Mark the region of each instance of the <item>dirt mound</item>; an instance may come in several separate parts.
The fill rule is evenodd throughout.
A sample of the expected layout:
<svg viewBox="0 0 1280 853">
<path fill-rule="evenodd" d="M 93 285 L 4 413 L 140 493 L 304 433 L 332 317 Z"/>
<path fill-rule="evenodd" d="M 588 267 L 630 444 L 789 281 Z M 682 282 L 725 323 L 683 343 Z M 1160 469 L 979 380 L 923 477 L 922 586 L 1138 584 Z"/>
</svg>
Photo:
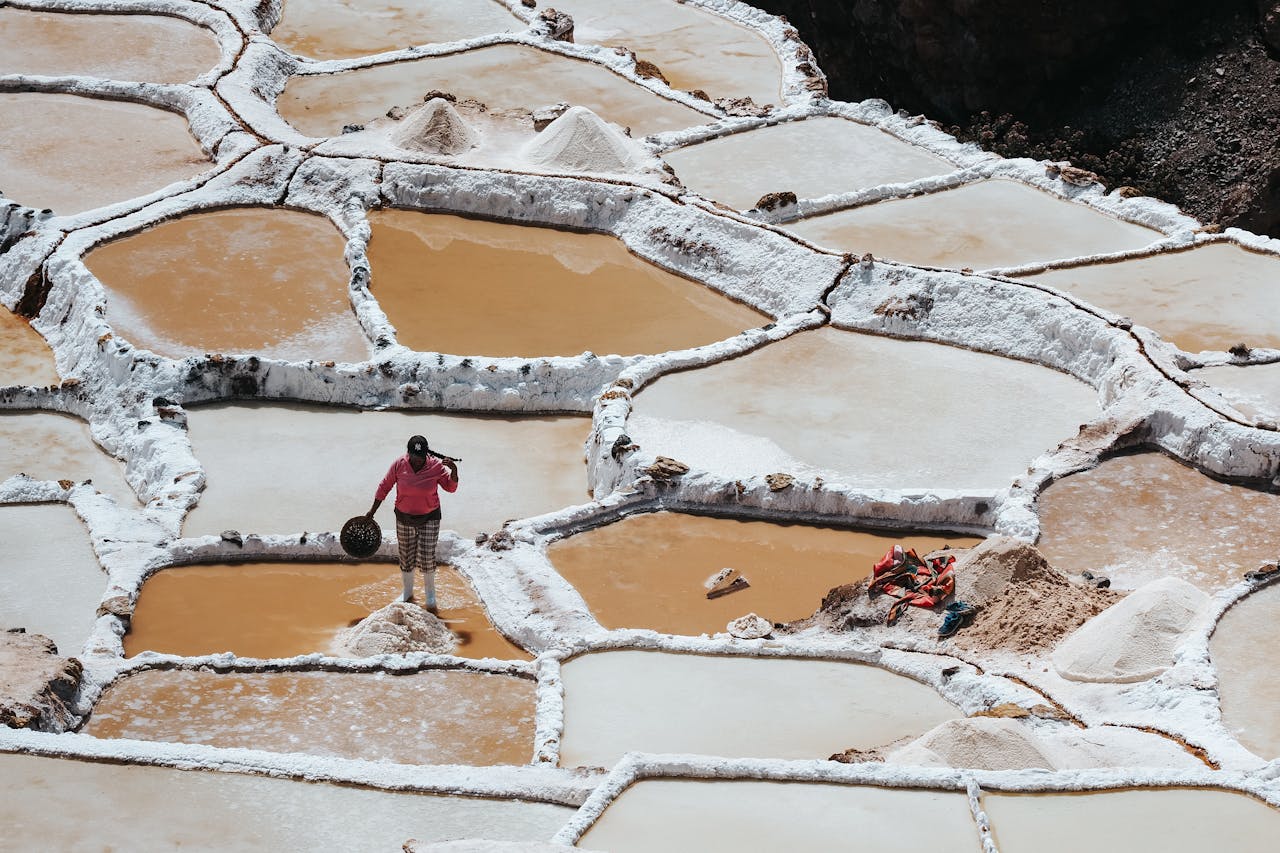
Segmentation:
<svg viewBox="0 0 1280 853">
<path fill-rule="evenodd" d="M 437 617 L 415 604 L 408 602 L 394 602 L 372 614 L 340 635 L 339 644 L 344 652 L 355 657 L 365 657 L 384 654 L 402 654 L 412 652 L 425 652 L 437 654 L 452 654 L 457 645 L 457 637 Z"/>
<path fill-rule="evenodd" d="M 0 636 L 0 724 L 13 728 L 26 728 L 50 732 L 62 732 L 75 723 L 77 718 L 68 707 L 78 691 L 83 667 L 77 659 L 60 657 L 53 641 L 41 635 L 9 632 L 2 632 Z"/>
<path fill-rule="evenodd" d="M 478 144 L 478 136 L 458 113 L 452 104 L 442 98 L 433 98 L 401 121 L 391 133 L 391 141 L 400 148 L 431 154 L 455 155 L 465 152 Z"/>
</svg>

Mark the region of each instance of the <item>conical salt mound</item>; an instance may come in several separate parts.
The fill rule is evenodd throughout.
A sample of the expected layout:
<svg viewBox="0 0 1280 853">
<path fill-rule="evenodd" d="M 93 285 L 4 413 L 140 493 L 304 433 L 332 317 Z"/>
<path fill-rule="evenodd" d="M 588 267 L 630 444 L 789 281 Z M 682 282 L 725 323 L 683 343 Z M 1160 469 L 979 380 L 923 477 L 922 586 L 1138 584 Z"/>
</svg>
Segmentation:
<svg viewBox="0 0 1280 853">
<path fill-rule="evenodd" d="M 991 770 L 1003 770 L 1033 768 L 1056 769 L 1044 743 L 1032 734 L 1028 727 L 1011 719 L 974 717 L 947 721 L 886 756 L 886 761 L 896 764 L 905 764 Z"/>
<path fill-rule="evenodd" d="M 644 163 L 645 157 L 630 140 L 591 111 L 576 105 L 544 128 L 522 151 L 524 158 L 532 164 L 549 169 L 589 172 L 624 172 L 636 170 Z"/>
<path fill-rule="evenodd" d="M 451 155 L 465 152 L 478 144 L 478 137 L 449 102 L 441 98 L 434 98 L 401 121 L 391 135 L 391 141 L 400 148 L 426 153 Z"/>
</svg>

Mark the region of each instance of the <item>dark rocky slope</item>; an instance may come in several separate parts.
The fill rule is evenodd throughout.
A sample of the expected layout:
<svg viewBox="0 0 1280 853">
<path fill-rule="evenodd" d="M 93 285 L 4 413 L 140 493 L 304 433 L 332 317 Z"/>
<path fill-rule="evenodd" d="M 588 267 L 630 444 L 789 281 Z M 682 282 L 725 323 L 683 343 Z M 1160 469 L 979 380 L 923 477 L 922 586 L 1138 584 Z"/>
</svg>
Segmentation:
<svg viewBox="0 0 1280 853">
<path fill-rule="evenodd" d="M 1129 185 L 1176 204 L 1202 220 L 1280 236 L 1280 3 L 1275 0 L 1169 0 L 1163 3 L 1136 0 L 1043 2 L 1036 0 L 754 0 L 765 9 L 788 17 L 813 49 L 830 80 L 831 96 L 846 101 L 879 96 L 898 108 L 938 120 L 958 136 L 1004 155 L 1069 161 L 1099 174 L 1110 187 Z"/>
</svg>

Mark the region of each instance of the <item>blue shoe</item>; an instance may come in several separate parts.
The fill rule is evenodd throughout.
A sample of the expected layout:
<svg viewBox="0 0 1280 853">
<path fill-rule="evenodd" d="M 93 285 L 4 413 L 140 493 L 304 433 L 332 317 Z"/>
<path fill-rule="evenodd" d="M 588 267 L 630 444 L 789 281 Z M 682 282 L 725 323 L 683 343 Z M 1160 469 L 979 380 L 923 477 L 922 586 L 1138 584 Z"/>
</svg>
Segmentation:
<svg viewBox="0 0 1280 853">
<path fill-rule="evenodd" d="M 938 638 L 945 638 L 955 635 L 961 628 L 970 624 L 977 611 L 976 607 L 960 601 L 955 601 L 945 607 L 943 621 L 938 631 Z"/>
</svg>

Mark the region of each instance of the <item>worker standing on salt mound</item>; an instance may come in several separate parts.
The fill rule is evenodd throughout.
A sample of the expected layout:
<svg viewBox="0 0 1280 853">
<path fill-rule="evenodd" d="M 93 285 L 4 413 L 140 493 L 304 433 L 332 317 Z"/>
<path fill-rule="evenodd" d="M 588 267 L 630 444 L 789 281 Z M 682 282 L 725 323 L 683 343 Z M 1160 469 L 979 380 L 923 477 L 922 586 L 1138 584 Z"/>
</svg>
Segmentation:
<svg viewBox="0 0 1280 853">
<path fill-rule="evenodd" d="M 415 568 L 423 574 L 426 598 L 426 608 L 434 613 L 437 609 L 435 586 L 435 554 L 441 519 L 439 488 L 451 493 L 456 491 L 459 481 L 456 460 L 430 450 L 427 440 L 421 434 L 409 438 L 406 454 L 394 461 L 377 488 L 372 506 L 366 516 L 372 518 L 394 485 L 396 489 L 395 513 L 399 560 L 404 589 L 403 600 L 407 602 L 413 599 Z"/>
</svg>

